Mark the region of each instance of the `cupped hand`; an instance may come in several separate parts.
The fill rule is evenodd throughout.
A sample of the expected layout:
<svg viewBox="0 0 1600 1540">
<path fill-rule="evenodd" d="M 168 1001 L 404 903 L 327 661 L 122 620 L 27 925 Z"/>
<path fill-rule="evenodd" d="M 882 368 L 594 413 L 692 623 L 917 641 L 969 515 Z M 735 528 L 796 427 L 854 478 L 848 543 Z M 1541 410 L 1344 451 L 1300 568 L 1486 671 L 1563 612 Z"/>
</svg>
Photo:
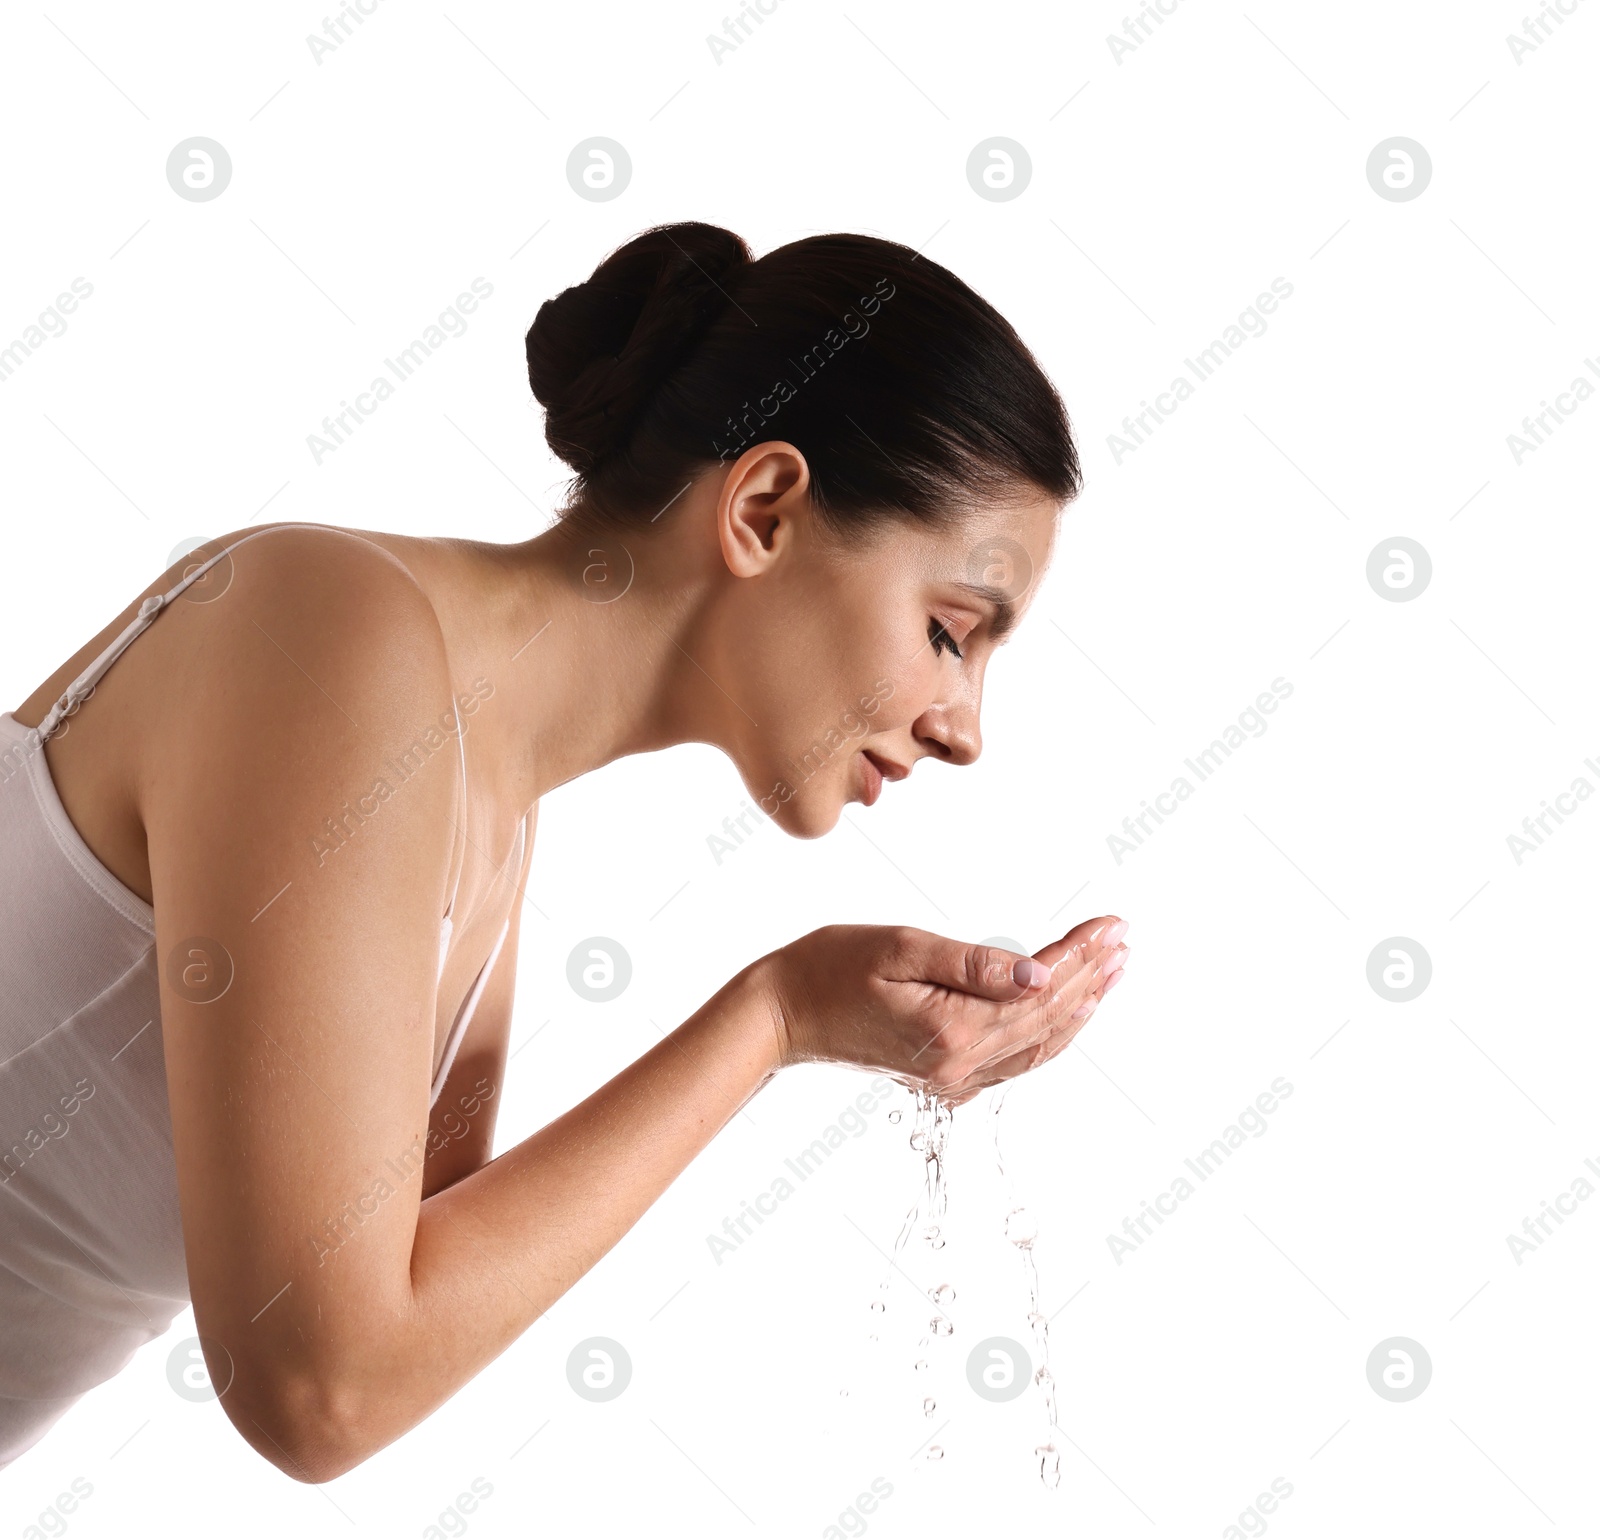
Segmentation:
<svg viewBox="0 0 1600 1540">
<path fill-rule="evenodd" d="M 778 1028 L 782 1063 L 839 1062 L 879 1071 L 916 1088 L 927 1088 L 957 1106 L 984 1088 L 1038 1067 L 1064 1049 L 1119 977 L 1129 951 L 1122 941 L 1128 922 L 1103 915 L 1079 925 L 1029 958 L 995 946 L 965 943 L 908 926 L 829 925 L 802 937 L 763 959 Z"/>
</svg>

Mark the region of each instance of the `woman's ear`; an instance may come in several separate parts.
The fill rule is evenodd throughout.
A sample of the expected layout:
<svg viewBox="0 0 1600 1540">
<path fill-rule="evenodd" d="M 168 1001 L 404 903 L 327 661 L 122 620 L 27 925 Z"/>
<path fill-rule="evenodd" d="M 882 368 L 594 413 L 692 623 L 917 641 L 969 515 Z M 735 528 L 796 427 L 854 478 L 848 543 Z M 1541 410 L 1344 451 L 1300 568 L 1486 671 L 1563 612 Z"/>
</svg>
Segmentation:
<svg viewBox="0 0 1600 1540">
<path fill-rule="evenodd" d="M 716 511 L 718 539 L 727 568 L 737 577 L 751 577 L 768 570 L 792 545 L 809 513 L 809 467 L 799 449 L 782 441 L 753 445 L 735 461 L 724 482 Z"/>
</svg>

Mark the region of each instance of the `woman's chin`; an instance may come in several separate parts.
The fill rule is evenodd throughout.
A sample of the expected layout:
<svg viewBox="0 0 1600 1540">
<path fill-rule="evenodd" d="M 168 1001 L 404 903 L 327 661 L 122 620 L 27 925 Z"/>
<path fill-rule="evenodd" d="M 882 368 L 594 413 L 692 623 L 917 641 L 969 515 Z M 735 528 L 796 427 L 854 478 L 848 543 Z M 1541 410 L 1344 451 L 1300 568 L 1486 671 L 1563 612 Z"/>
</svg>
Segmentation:
<svg viewBox="0 0 1600 1540">
<path fill-rule="evenodd" d="M 808 840 L 822 837 L 837 827 L 847 803 L 860 800 L 861 788 L 852 777 L 850 762 L 826 766 L 826 772 L 807 777 L 798 784 L 782 778 L 784 774 L 793 774 L 792 766 L 734 761 L 751 802 L 761 813 L 790 837 Z"/>
<path fill-rule="evenodd" d="M 823 785 L 798 790 L 786 800 L 778 801 L 768 816 L 789 837 L 805 840 L 817 839 L 829 833 L 837 826 L 849 797 L 846 789 Z M 767 806 L 773 806 L 770 798 Z"/>
</svg>

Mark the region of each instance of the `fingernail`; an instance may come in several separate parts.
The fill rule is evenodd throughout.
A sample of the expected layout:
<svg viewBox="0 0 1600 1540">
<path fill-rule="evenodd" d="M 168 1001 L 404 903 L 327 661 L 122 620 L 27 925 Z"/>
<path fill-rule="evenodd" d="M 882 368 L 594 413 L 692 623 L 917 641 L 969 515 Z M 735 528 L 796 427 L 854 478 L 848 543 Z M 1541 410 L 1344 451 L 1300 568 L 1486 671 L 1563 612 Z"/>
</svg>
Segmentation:
<svg viewBox="0 0 1600 1540">
<path fill-rule="evenodd" d="M 1102 987 L 1102 996 L 1106 993 L 1119 982 L 1123 975 L 1123 971 L 1120 967 L 1108 977 Z"/>
<path fill-rule="evenodd" d="M 1074 1021 L 1084 1019 L 1093 1012 L 1098 1002 L 1095 998 L 1091 998 L 1071 1013 L 1068 1019 Z"/>
<path fill-rule="evenodd" d="M 1129 928 L 1129 922 L 1125 919 L 1121 919 L 1112 924 L 1099 939 L 1102 948 L 1108 950 L 1118 944 L 1126 934 Z"/>
<path fill-rule="evenodd" d="M 1051 976 L 1050 970 L 1036 960 L 1029 958 L 1020 958 L 1014 965 L 1012 973 L 1015 984 L 1024 989 L 1030 989 L 1041 985 L 1048 981 Z"/>
</svg>

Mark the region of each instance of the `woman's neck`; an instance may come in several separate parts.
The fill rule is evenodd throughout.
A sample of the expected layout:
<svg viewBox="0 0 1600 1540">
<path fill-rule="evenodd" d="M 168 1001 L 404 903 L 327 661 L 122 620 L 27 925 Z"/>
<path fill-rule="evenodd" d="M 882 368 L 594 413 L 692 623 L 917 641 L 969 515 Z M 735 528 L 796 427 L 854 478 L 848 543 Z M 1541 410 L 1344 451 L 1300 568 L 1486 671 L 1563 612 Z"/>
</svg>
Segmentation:
<svg viewBox="0 0 1600 1540">
<path fill-rule="evenodd" d="M 441 622 L 456 696 L 472 692 L 482 699 L 469 724 L 468 755 L 510 808 L 525 808 L 561 784 L 616 759 L 689 741 L 718 742 L 724 706 L 696 646 L 699 615 L 708 591 L 706 553 L 684 536 L 696 510 L 679 507 L 674 539 L 658 531 L 601 534 L 561 523 L 522 544 L 502 545 L 450 540 L 417 542 L 402 555 L 429 594 Z"/>
</svg>

